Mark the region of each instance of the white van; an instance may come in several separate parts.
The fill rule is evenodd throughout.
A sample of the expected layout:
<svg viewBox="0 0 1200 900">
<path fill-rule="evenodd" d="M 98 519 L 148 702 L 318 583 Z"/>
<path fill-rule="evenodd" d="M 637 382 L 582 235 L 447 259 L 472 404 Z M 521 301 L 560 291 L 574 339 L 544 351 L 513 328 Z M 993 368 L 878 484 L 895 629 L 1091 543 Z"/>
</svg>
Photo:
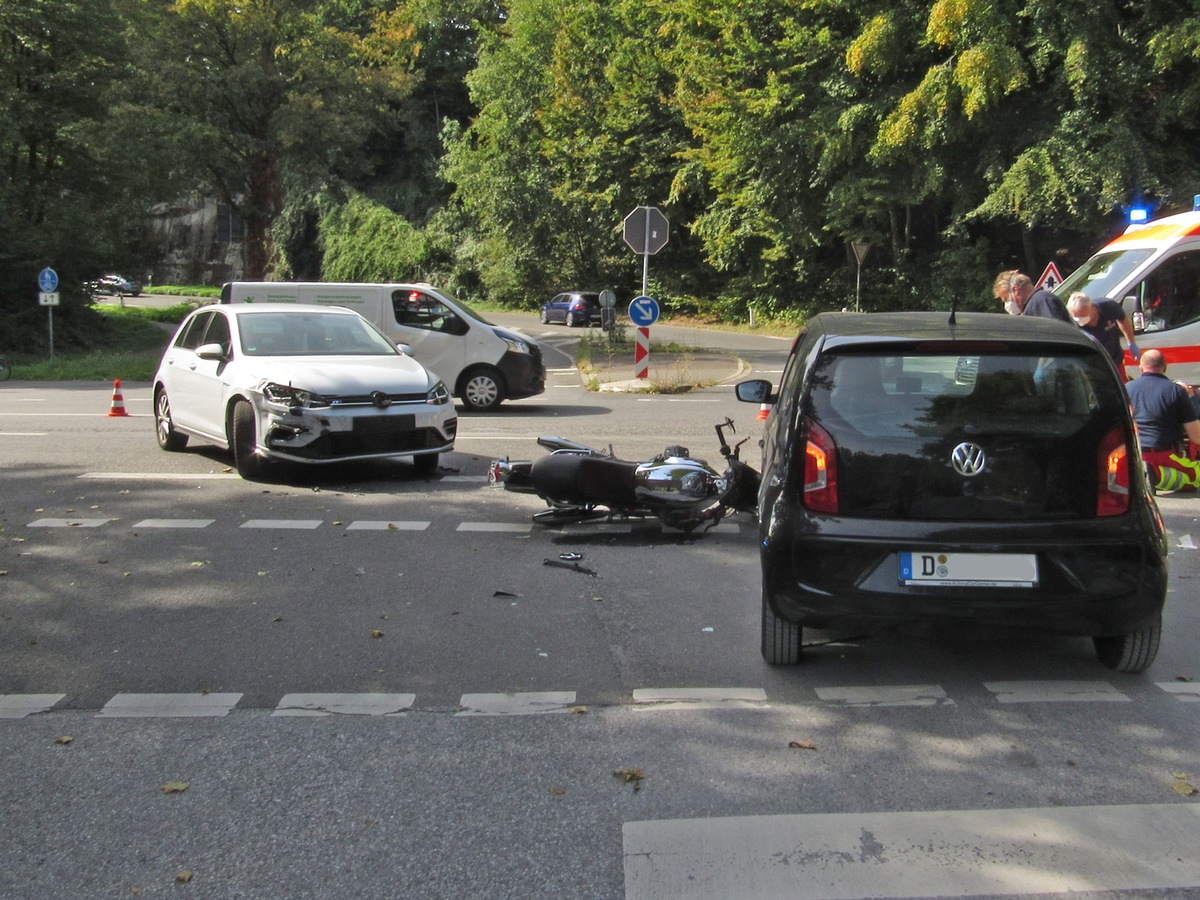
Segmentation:
<svg viewBox="0 0 1200 900">
<path fill-rule="evenodd" d="M 440 377 L 469 410 L 482 411 L 493 409 L 506 399 L 518 399 L 537 395 L 545 391 L 546 374 L 540 346 L 530 337 L 493 325 L 451 295 L 425 283 L 318 283 L 289 282 L 229 282 L 222 287 L 221 303 L 303 303 L 339 306 L 353 309 L 398 343 L 407 344 L 413 357 Z"/>
<path fill-rule="evenodd" d="M 1139 225 L 1131 225 L 1123 234 L 1108 243 L 1054 290 L 1065 301 L 1075 291 L 1082 291 L 1095 300 L 1103 299 L 1118 300 L 1132 321 L 1140 350 L 1161 349 L 1168 366 L 1169 375 L 1174 379 L 1200 385 L 1200 210 L 1165 217 Z M 1131 378 L 1138 374 L 1137 366 L 1127 352 L 1124 365 Z"/>
</svg>

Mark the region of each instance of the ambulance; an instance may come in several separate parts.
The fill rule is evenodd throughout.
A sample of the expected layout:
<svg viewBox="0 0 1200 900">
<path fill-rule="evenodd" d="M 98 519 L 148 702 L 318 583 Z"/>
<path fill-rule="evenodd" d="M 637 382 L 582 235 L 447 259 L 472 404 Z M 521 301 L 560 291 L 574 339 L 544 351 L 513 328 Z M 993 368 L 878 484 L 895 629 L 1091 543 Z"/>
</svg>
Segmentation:
<svg viewBox="0 0 1200 900">
<path fill-rule="evenodd" d="M 1082 291 L 1094 300 L 1108 299 L 1118 301 L 1132 322 L 1139 349 L 1158 349 L 1163 353 L 1171 379 L 1200 385 L 1200 211 L 1193 211 L 1129 226 L 1124 233 L 1107 244 L 1060 284 L 1054 291 L 1065 303 L 1072 293 Z M 1138 367 L 1127 351 L 1124 366 L 1129 377 L 1137 377 Z"/>
<path fill-rule="evenodd" d="M 229 282 L 222 286 L 221 303 L 303 303 L 346 307 L 360 314 L 442 379 L 469 411 L 491 411 L 504 400 L 532 397 L 545 391 L 546 374 L 541 349 L 535 340 L 516 331 L 495 326 L 451 294 L 426 283 Z"/>
</svg>

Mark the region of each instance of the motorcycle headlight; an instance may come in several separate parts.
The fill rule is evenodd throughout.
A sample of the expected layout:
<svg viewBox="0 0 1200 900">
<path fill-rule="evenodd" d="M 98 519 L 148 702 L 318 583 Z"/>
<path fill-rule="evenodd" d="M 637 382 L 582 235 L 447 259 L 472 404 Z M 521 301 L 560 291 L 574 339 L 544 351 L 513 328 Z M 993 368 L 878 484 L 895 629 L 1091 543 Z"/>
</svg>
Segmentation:
<svg viewBox="0 0 1200 900">
<path fill-rule="evenodd" d="M 451 396 L 444 382 L 439 380 L 427 393 L 426 403 L 432 405 L 443 405 L 451 402 Z"/>
<path fill-rule="evenodd" d="M 262 392 L 265 398 L 270 402 L 293 407 L 310 408 L 328 406 L 328 401 L 321 396 L 312 392 L 289 385 L 284 385 L 269 381 L 262 386 Z"/>
</svg>

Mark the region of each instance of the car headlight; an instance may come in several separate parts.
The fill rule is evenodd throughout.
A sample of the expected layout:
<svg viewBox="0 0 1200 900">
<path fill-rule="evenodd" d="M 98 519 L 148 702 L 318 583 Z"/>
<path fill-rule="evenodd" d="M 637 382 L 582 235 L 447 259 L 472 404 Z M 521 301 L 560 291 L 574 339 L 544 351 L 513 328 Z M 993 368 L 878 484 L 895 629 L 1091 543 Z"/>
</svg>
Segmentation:
<svg viewBox="0 0 1200 900">
<path fill-rule="evenodd" d="M 510 350 L 516 353 L 529 354 L 530 350 L 528 344 L 515 338 L 505 337 L 503 339 Z"/>
<path fill-rule="evenodd" d="M 427 393 L 426 403 L 433 405 L 443 405 L 451 402 L 451 395 L 443 381 L 439 380 Z"/>
<path fill-rule="evenodd" d="M 262 387 L 262 392 L 265 398 L 270 402 L 293 407 L 311 408 L 329 406 L 328 400 L 321 396 L 312 392 L 289 385 L 284 385 L 273 382 L 267 382 Z"/>
</svg>

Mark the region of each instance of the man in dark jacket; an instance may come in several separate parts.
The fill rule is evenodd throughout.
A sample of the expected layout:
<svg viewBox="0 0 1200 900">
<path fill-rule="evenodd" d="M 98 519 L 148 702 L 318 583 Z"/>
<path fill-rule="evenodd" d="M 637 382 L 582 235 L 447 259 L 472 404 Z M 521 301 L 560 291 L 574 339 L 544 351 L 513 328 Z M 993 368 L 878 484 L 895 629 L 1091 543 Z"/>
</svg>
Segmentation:
<svg viewBox="0 0 1200 900">
<path fill-rule="evenodd" d="M 1026 274 L 1018 273 L 1011 279 L 1009 290 L 1010 296 L 1020 310 L 1019 315 L 1053 318 L 1069 323 L 1073 321 L 1064 304 L 1055 294 L 1043 288 L 1035 288 L 1030 278 Z"/>
</svg>

